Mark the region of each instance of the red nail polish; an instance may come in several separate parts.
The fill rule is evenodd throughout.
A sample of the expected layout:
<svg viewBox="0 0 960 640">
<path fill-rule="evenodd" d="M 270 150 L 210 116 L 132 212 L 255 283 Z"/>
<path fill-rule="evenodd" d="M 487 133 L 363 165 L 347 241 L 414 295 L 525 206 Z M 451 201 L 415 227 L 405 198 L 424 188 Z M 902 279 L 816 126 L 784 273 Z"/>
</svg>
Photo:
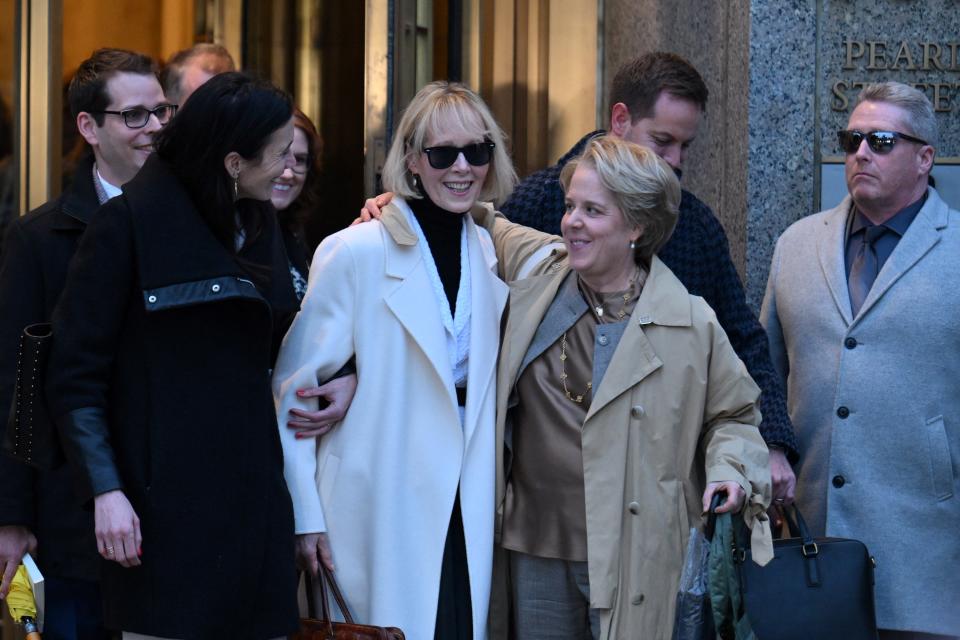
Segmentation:
<svg viewBox="0 0 960 640">
<path fill-rule="evenodd" d="M 297 390 L 296 393 L 298 396 L 302 396 L 304 395 L 304 391 L 302 390 Z"/>
</svg>

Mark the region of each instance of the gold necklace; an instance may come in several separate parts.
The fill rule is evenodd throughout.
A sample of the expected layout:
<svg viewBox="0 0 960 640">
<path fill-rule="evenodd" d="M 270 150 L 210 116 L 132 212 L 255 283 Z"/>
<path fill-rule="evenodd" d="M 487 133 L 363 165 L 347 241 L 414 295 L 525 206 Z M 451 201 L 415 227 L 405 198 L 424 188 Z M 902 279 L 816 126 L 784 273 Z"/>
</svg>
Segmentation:
<svg viewBox="0 0 960 640">
<path fill-rule="evenodd" d="M 567 358 L 566 350 L 567 340 L 567 335 L 565 331 L 561 339 L 561 353 L 560 357 L 561 363 L 561 377 L 562 387 L 567 398 L 572 401 L 578 404 L 582 403 L 584 398 L 584 394 L 578 394 L 574 396 L 567 386 L 567 381 L 568 375 L 565 370 L 565 362 Z M 592 388 L 592 380 L 587 382 L 587 389 L 586 393 L 589 393 Z"/>
<path fill-rule="evenodd" d="M 561 364 L 561 379 L 562 387 L 566 397 L 570 400 L 578 404 L 582 404 L 585 394 L 592 390 L 592 380 L 588 381 L 586 385 L 587 391 L 583 394 L 574 394 L 568 389 L 567 382 L 568 375 L 565 369 L 565 363 L 568 357 L 566 352 L 567 340 L 567 334 L 565 331 L 561 338 L 561 352 L 560 356 Z M 617 315 L 618 320 L 622 320 L 626 315 L 626 307 L 633 293 L 635 286 L 640 278 L 642 271 L 638 268 L 630 282 L 629 288 L 622 296 L 623 303 L 621 308 Z M 598 319 L 602 318 L 604 313 L 603 304 L 601 303 L 593 307 Z"/>
</svg>

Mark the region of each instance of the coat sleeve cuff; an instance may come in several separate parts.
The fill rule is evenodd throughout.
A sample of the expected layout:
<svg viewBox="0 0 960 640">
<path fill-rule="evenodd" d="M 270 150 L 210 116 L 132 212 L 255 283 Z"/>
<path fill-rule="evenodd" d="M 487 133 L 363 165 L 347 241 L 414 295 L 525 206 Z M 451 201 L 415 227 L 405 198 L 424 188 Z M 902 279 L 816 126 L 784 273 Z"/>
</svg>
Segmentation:
<svg viewBox="0 0 960 640">
<path fill-rule="evenodd" d="M 114 490 L 123 488 L 114 453 L 109 441 L 109 428 L 105 410 L 98 407 L 87 407 L 71 411 L 59 417 L 56 422 L 60 431 L 66 455 L 72 467 L 75 483 L 75 490 L 81 502 L 85 505 L 96 496 Z"/>
</svg>

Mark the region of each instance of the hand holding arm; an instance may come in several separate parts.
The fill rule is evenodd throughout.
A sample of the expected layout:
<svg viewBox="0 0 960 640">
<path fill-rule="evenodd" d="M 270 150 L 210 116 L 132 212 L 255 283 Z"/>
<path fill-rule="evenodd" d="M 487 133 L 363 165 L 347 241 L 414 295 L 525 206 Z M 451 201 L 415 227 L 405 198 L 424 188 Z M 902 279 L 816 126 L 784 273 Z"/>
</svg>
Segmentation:
<svg viewBox="0 0 960 640">
<path fill-rule="evenodd" d="M 325 399 L 328 403 L 326 407 L 317 411 L 310 411 L 296 407 L 291 408 L 289 412 L 290 418 L 287 423 L 288 428 L 296 430 L 295 438 L 308 438 L 321 436 L 328 432 L 339 422 L 344 418 L 352 402 L 357 386 L 357 377 L 354 373 L 331 380 L 322 386 L 297 390 L 297 397 L 302 399 L 316 397 Z"/>
<path fill-rule="evenodd" d="M 95 520 L 95 533 L 99 552 L 105 559 L 114 561 L 127 568 L 141 565 L 139 558 L 141 551 L 142 538 L 139 519 L 127 498 L 121 490 L 113 490 L 96 496 L 94 500 Z"/>
<path fill-rule="evenodd" d="M 0 580 L 0 599 L 4 599 L 8 594 L 11 582 L 26 552 L 36 553 L 37 543 L 35 536 L 25 527 L 17 525 L 0 526 L 0 571 L 2 571 L 2 580 Z"/>
</svg>

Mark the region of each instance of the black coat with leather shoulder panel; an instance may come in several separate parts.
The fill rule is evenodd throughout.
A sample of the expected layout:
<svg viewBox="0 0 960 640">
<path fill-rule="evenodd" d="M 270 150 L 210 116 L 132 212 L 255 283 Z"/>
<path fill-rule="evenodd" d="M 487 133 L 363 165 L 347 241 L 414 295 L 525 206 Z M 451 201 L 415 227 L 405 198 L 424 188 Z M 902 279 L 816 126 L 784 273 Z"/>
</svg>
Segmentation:
<svg viewBox="0 0 960 640">
<path fill-rule="evenodd" d="M 219 243 L 200 216 L 186 191 L 161 159 L 154 155 L 118 197 L 103 206 L 81 241 L 54 319 L 54 342 L 48 377 L 48 394 L 82 502 L 112 489 L 122 489 L 140 518 L 143 537 L 141 568 L 126 569 L 106 561 L 102 581 L 106 622 L 111 628 L 151 635 L 189 639 L 220 637 L 259 639 L 283 636 L 297 629 L 292 507 L 282 474 L 282 457 L 268 374 L 289 319 L 297 308 L 276 218 L 267 202 L 263 204 L 261 232 L 241 249 L 241 258 L 269 269 L 267 281 L 256 287 L 236 258 Z"/>
</svg>

